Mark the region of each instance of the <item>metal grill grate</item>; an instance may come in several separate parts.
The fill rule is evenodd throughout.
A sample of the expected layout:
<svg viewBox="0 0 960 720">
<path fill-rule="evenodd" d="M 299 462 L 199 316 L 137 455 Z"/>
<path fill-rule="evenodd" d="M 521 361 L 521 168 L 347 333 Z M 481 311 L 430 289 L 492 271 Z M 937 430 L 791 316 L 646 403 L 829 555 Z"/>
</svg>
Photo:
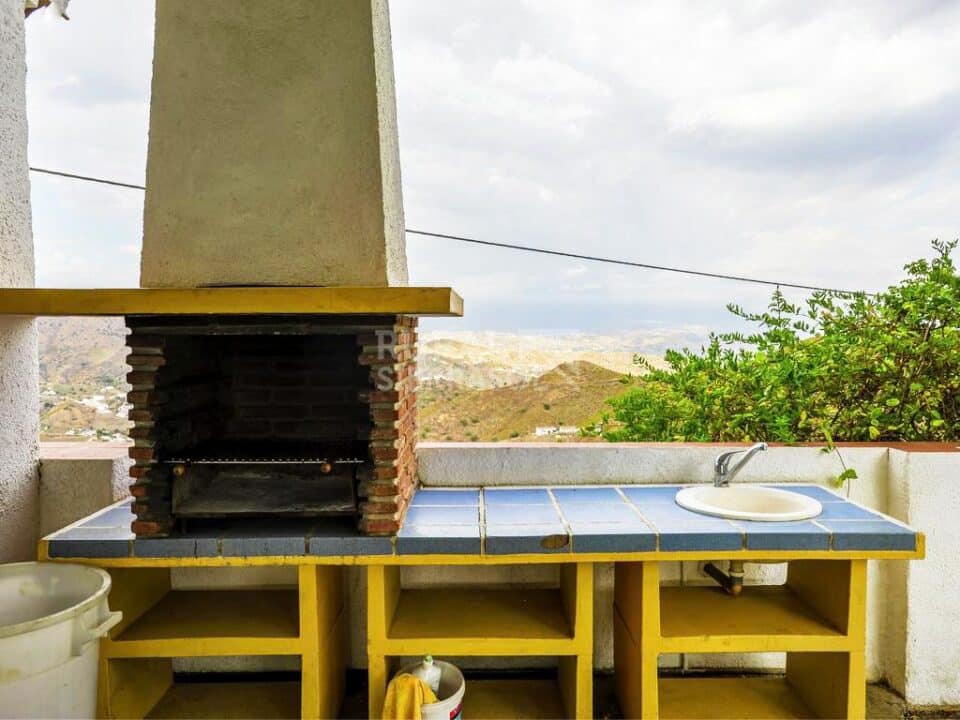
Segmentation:
<svg viewBox="0 0 960 720">
<path fill-rule="evenodd" d="M 329 445 L 278 442 L 266 444 L 262 442 L 240 443 L 232 442 L 203 445 L 174 453 L 170 456 L 162 459 L 165 464 L 190 465 L 303 465 L 308 464 L 357 465 L 368 461 L 358 453 L 359 448 L 354 445 L 343 444 Z"/>
<path fill-rule="evenodd" d="M 168 464 L 180 464 L 184 465 L 199 464 L 217 465 L 223 464 L 326 464 L 341 465 L 346 464 L 361 464 L 367 461 L 360 458 L 337 458 L 331 459 L 323 457 L 252 457 L 239 456 L 231 457 L 189 457 L 185 456 L 170 458 L 163 461 Z"/>
</svg>

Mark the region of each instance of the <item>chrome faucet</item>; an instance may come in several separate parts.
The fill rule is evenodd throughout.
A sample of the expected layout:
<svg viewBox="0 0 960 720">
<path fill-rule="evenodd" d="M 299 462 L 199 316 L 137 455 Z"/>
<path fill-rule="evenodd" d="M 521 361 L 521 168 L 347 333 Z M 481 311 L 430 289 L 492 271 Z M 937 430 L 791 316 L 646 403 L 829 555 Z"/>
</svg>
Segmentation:
<svg viewBox="0 0 960 720">
<path fill-rule="evenodd" d="M 729 483 L 750 460 L 755 455 L 759 452 L 767 450 L 767 443 L 763 442 L 759 442 L 746 449 L 724 452 L 717 456 L 714 465 L 714 487 L 727 487 Z M 741 453 L 746 453 L 731 469 L 730 462 L 732 457 Z"/>
</svg>

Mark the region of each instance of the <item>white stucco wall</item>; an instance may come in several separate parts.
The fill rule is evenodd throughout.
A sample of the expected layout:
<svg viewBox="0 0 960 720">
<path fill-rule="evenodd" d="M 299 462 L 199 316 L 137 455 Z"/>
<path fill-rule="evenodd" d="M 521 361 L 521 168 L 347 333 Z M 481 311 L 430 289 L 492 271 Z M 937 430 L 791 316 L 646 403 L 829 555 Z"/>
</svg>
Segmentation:
<svg viewBox="0 0 960 720">
<path fill-rule="evenodd" d="M 406 285 L 407 274 L 389 18 L 386 0 L 288 0 L 284 2 L 229 3 L 229 11 L 212 11 L 207 3 L 167 2 L 157 3 L 141 275 L 143 287 L 185 287 L 210 284 L 342 285 Z"/>
<path fill-rule="evenodd" d="M 960 554 L 960 456 L 954 453 L 912 453 L 890 450 L 891 502 L 890 514 L 926 532 L 926 559 L 921 562 L 896 562 L 888 578 L 887 596 L 890 604 L 886 615 L 889 655 L 888 677 L 891 683 L 911 704 L 923 706 L 960 705 Z"/>
<path fill-rule="evenodd" d="M 29 559 L 35 555 L 35 543 L 38 536 L 37 467 L 38 407 L 39 399 L 36 323 L 30 319 L 0 319 L 0 562 Z M 25 104 L 25 53 L 23 0 L 0 0 L 0 287 L 26 287 L 34 284 L 34 266 L 27 157 L 27 128 Z"/>
<path fill-rule="evenodd" d="M 101 508 L 129 495 L 128 487 L 131 481 L 127 472 L 132 461 L 127 457 L 127 445 L 122 443 L 87 443 L 63 442 L 59 443 L 43 443 L 40 450 L 39 493 L 41 535 L 46 535 L 89 515 Z"/>
</svg>

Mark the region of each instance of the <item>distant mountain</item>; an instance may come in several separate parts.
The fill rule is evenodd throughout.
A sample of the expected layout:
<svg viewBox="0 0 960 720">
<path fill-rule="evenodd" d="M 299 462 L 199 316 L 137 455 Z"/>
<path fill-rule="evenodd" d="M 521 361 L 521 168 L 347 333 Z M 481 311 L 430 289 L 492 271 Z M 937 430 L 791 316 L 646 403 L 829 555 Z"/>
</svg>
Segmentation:
<svg viewBox="0 0 960 720">
<path fill-rule="evenodd" d="M 515 441 L 552 440 L 556 432 L 564 428 L 580 427 L 595 422 L 606 407 L 605 399 L 625 393 L 637 381 L 617 372 L 583 360 L 562 364 L 533 379 L 501 387 L 479 389 L 447 380 L 427 380 L 421 383 L 418 393 L 421 439 L 440 441 Z M 546 434 L 537 436 L 537 427 Z"/>
<path fill-rule="evenodd" d="M 624 376 L 640 373 L 633 356 L 640 354 L 654 365 L 662 365 L 663 348 L 699 344 L 705 335 L 694 330 L 643 330 L 611 335 L 585 334 L 514 334 L 498 332 L 422 332 L 417 370 L 421 381 L 420 401 L 423 436 L 429 439 L 535 439 L 536 427 L 579 426 L 593 419 L 604 409 L 604 400 L 627 389 Z M 45 318 L 38 321 L 41 383 L 41 426 L 43 439 L 122 439 L 127 427 L 125 397 L 127 391 L 124 338 L 126 332 L 122 318 Z"/>
<path fill-rule="evenodd" d="M 663 366 L 662 356 L 640 352 L 641 343 L 625 341 L 621 337 L 577 334 L 550 336 L 484 332 L 463 332 L 440 334 L 427 332 L 422 335 L 418 359 L 418 373 L 421 380 L 444 380 L 475 388 L 495 388 L 531 380 L 562 364 L 585 361 L 623 375 L 641 373 L 633 358 L 639 353 L 654 366 Z"/>
<path fill-rule="evenodd" d="M 109 317 L 104 318 L 52 317 L 39 319 L 39 350 L 41 382 L 51 385 L 72 385 L 90 384 L 97 387 L 107 384 L 121 385 L 126 374 L 124 338 L 126 331 L 123 318 Z"/>
<path fill-rule="evenodd" d="M 41 404 L 41 440 L 95 439 L 108 440 L 124 439 L 129 424 L 126 418 L 126 352 L 124 341 L 126 331 L 123 318 L 43 318 L 38 321 Z"/>
</svg>

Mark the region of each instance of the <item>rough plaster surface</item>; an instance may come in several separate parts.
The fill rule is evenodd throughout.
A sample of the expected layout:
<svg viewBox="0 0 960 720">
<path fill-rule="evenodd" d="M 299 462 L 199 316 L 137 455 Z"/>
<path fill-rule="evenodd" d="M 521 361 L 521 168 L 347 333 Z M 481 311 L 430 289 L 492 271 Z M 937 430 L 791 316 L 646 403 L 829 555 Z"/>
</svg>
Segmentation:
<svg viewBox="0 0 960 720">
<path fill-rule="evenodd" d="M 129 476 L 128 471 L 131 461 L 126 456 L 126 446 L 112 450 L 99 448 L 92 444 L 83 443 L 84 447 L 78 448 L 72 453 L 75 457 L 63 457 L 66 453 L 56 444 L 44 444 L 40 453 L 39 493 L 40 497 L 40 535 L 46 535 L 66 526 L 128 495 Z"/>
<path fill-rule="evenodd" d="M 38 381 L 37 337 L 34 321 L 14 318 L 0 319 L 0 563 L 34 558 L 39 514 L 37 492 Z M 25 58 L 23 0 L 0 0 L 0 287 L 30 287 L 34 281 L 34 265 L 27 158 L 27 127 L 25 107 Z"/>
<path fill-rule="evenodd" d="M 902 573 L 896 576 L 897 587 L 888 594 L 895 601 L 896 614 L 908 621 L 902 630 L 903 652 L 903 676 L 891 676 L 891 684 L 903 694 L 909 704 L 921 706 L 960 705 L 960 627 L 957 604 L 960 593 L 960 561 L 957 551 L 960 546 L 960 485 L 958 481 L 958 455 L 953 453 L 931 453 L 919 454 L 890 451 L 897 456 L 892 485 L 897 489 L 897 510 L 905 516 L 899 518 L 926 531 L 926 559 L 921 562 L 903 563 Z"/>
<path fill-rule="evenodd" d="M 714 457 L 725 447 L 714 445 L 681 445 L 625 443 L 421 443 L 417 444 L 421 480 L 425 486 L 485 486 L 530 484 L 571 485 L 578 484 L 711 482 Z M 825 483 L 843 469 L 836 456 L 822 453 L 819 448 L 795 447 L 777 447 L 755 457 L 734 482 L 812 482 Z M 843 448 L 844 460 L 862 475 L 885 474 L 887 448 L 879 447 Z M 856 491 L 864 496 L 883 498 L 877 489 L 861 488 Z"/>
<path fill-rule="evenodd" d="M 389 22 L 386 0 L 287 0 L 282 3 L 242 0 L 230 3 L 228 12 L 212 11 L 206 4 L 161 0 L 156 7 L 155 44 L 141 275 L 141 286 L 193 286 L 210 284 L 345 285 L 405 285 L 407 278 Z"/>
</svg>

